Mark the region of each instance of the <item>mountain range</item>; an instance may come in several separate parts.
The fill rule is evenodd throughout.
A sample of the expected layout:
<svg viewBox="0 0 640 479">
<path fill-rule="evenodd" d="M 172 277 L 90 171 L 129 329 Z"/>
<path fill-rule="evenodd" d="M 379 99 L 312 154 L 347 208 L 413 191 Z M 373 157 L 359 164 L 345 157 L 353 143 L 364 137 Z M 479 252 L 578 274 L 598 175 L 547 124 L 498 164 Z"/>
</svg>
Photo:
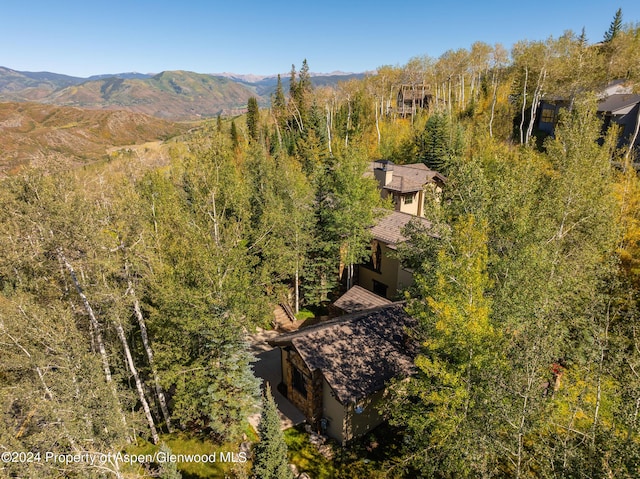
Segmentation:
<svg viewBox="0 0 640 479">
<path fill-rule="evenodd" d="M 48 72 L 26 72 L 0 67 L 0 102 L 35 102 L 63 106 L 104 110 L 123 110 L 150 115 L 169 120 L 193 120 L 221 115 L 230 116 L 243 112 L 250 97 L 257 97 L 260 106 L 267 106 L 277 84 L 277 76 L 238 75 L 231 73 L 206 74 L 184 71 L 167 71 L 156 74 L 126 73 L 99 75 L 83 78 Z M 365 77 L 363 73 L 350 73 L 334 72 L 329 74 L 312 74 L 312 83 L 317 86 L 334 86 L 340 81 Z M 283 88 L 288 91 L 289 77 L 282 75 Z"/>
</svg>

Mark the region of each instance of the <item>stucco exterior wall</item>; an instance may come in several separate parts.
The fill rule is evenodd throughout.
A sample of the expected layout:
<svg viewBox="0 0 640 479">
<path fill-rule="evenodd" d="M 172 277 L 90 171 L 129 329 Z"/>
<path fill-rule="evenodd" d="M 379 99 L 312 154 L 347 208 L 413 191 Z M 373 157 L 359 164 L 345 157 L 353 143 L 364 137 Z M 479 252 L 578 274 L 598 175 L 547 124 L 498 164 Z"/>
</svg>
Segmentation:
<svg viewBox="0 0 640 479">
<path fill-rule="evenodd" d="M 371 430 L 383 422 L 383 417 L 378 413 L 378 408 L 383 398 L 384 390 L 376 393 L 363 400 L 358 401 L 357 405 L 351 404 L 347 405 L 345 409 L 345 429 L 343 442 L 348 441 L 366 434 Z"/>
<path fill-rule="evenodd" d="M 420 212 L 419 203 L 420 205 L 419 196 L 416 192 L 412 194 L 407 194 L 399 195 L 399 203 L 396 204 L 396 210 L 401 212 L 410 214 L 416 216 L 418 216 Z M 407 202 L 410 201 L 410 203 Z"/>
<path fill-rule="evenodd" d="M 374 288 L 374 280 L 387 286 L 386 298 L 394 300 L 398 295 L 398 291 L 413 284 L 413 276 L 411 272 L 402 268 L 399 260 L 390 257 L 395 254 L 395 251 L 389 248 L 385 244 L 381 243 L 381 263 L 380 272 L 377 272 L 364 265 L 360 265 L 359 270 L 358 284 L 369 291 L 376 292 Z"/>
<path fill-rule="evenodd" d="M 331 388 L 327 382 L 323 378 L 323 416 L 327 421 L 327 428 L 325 432 L 328 436 L 333 438 L 342 443 L 344 440 L 344 431 L 345 409 L 334 396 Z"/>
<path fill-rule="evenodd" d="M 394 298 L 398 290 L 398 272 L 399 264 L 397 259 L 390 258 L 389 255 L 392 250 L 383 243 L 380 243 L 380 249 L 382 253 L 382 257 L 380 265 L 380 272 L 375 271 L 364 266 L 360 266 L 358 282 L 364 289 L 375 292 L 373 284 L 374 280 L 387 285 L 387 292 L 386 297 L 390 299 Z"/>
</svg>

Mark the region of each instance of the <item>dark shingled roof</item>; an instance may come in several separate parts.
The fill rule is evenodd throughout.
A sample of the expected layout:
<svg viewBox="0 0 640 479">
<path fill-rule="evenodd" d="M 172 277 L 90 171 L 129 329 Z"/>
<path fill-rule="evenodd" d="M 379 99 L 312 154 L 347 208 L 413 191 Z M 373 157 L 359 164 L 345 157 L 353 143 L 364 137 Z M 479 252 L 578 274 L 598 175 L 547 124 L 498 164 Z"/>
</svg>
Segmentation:
<svg viewBox="0 0 640 479">
<path fill-rule="evenodd" d="M 293 346 L 302 358 L 311 371 L 320 370 L 341 404 L 353 403 L 383 389 L 389 380 L 398 376 L 411 374 L 414 370 L 413 360 L 415 344 L 407 338 L 406 329 L 415 325 L 415 320 L 407 315 L 404 309 L 404 303 L 394 303 L 390 305 L 364 312 L 339 317 L 296 332 L 283 335 L 269 342 L 275 346 Z"/>
<path fill-rule="evenodd" d="M 372 227 L 371 232 L 374 239 L 386 243 L 389 248 L 396 249 L 398 244 L 407 240 L 402 234 L 402 229 L 411 221 L 418 222 L 426 228 L 431 228 L 431 222 L 424 218 L 405 213 L 395 211 L 379 219 L 375 226 Z"/>
<path fill-rule="evenodd" d="M 599 112 L 609 112 L 614 113 L 619 110 L 629 107 L 636 104 L 640 102 L 640 95 L 632 94 L 614 94 L 609 96 L 598 104 L 598 108 L 597 108 Z"/>
<path fill-rule="evenodd" d="M 353 313 L 391 304 L 391 301 L 361 287 L 356 285 L 351 288 L 336 301 L 333 305 L 338 308 L 347 313 Z"/>
</svg>

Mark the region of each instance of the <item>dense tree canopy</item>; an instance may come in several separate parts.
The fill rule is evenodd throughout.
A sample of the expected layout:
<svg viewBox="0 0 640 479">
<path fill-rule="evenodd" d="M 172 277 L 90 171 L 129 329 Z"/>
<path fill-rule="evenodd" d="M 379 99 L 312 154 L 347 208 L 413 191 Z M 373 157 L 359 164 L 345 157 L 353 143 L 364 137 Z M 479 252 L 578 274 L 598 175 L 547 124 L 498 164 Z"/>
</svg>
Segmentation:
<svg viewBox="0 0 640 479">
<path fill-rule="evenodd" d="M 239 441 L 260 398 L 244 334 L 257 326 L 270 327 L 274 305 L 325 307 L 355 282 L 357 265 L 367 261 L 371 229 L 385 205 L 368 170 L 370 161 L 382 158 L 401 163 L 424 163 L 448 176 L 443 198 L 424 204 L 432 230 L 410 226 L 398 255 L 417 279 L 406 293 L 407 311 L 419 321 L 412 337 L 419 343 L 415 377 L 393 384 L 385 412 L 404 439 L 398 457 L 382 466 L 388 474 L 439 477 L 634 477 L 638 475 L 640 390 L 638 328 L 640 185 L 634 166 L 638 151 L 618 144 L 615 129 L 603 132 L 594 97 L 611 79 L 621 79 L 637 91 L 640 80 L 638 27 L 622 25 L 618 11 L 604 45 L 587 45 L 585 34 L 516 43 L 509 61 L 504 47 L 479 42 L 436 58 L 417 57 L 403 67 L 381 67 L 376 74 L 329 89 L 313 87 L 308 63 L 292 70 L 288 97 L 279 78 L 270 111 L 261 111 L 252 98 L 246 118 L 207 120 L 171 144 L 171 158 L 162 166 L 139 167 L 123 157 L 90 170 L 29 170 L 1 181 L 0 206 L 0 450 L 65 452 L 122 450 L 138 440 L 158 442 L 171 430 L 198 435 L 219 444 Z M 41 463 L 8 463 L 3 471 L 15 477 L 133 477 L 144 472 L 73 464 L 57 469 Z M 422 85 L 429 96 L 426 107 L 405 118 L 394 107 L 400 84 Z M 564 99 L 553 137 L 536 129 L 540 100 Z M 264 466 L 285 473 L 282 446 L 278 442 Z M 276 427 L 267 394 L 264 427 Z"/>
</svg>

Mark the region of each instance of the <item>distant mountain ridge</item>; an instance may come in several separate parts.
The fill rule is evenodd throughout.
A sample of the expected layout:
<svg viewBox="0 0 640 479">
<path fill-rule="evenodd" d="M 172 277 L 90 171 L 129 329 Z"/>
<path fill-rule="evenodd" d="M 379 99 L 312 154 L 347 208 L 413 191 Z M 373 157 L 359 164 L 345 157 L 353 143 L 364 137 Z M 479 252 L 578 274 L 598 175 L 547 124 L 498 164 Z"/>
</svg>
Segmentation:
<svg viewBox="0 0 640 479">
<path fill-rule="evenodd" d="M 62 106 L 108 110 L 124 110 L 141 113 L 172 120 L 191 120 L 222 115 L 233 115 L 241 113 L 246 107 L 248 99 L 252 96 L 258 97 L 259 103 L 264 106 L 269 104 L 271 94 L 276 90 L 277 76 L 243 75 L 230 73 L 206 74 L 184 71 L 166 71 L 156 74 L 145 74 L 134 72 L 98 75 L 83 78 L 48 72 L 26 72 L 0 67 L 0 101 L 31 101 Z M 366 74 L 335 72 L 330 74 L 311 74 L 313 84 L 317 86 L 335 86 L 338 82 L 354 78 L 362 78 Z M 284 91 L 289 89 L 289 74 L 281 75 Z"/>
</svg>

